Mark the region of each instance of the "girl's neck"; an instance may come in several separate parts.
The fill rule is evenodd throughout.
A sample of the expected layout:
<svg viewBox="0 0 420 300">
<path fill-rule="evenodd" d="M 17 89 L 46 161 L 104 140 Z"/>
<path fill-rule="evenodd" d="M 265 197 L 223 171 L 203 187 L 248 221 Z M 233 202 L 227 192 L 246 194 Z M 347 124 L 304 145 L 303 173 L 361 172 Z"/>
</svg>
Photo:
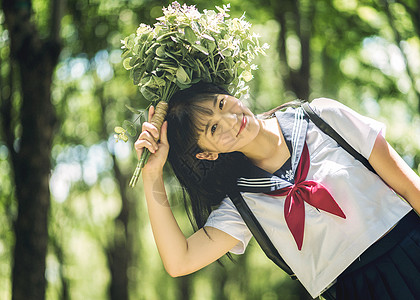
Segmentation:
<svg viewBox="0 0 420 300">
<path fill-rule="evenodd" d="M 286 144 L 280 127 L 276 118 L 272 118 L 265 120 L 259 120 L 260 128 L 258 135 L 254 139 L 254 140 L 245 147 L 242 152 L 257 166 L 271 173 L 273 173 L 285 163 L 290 156 L 290 153 Z"/>
</svg>

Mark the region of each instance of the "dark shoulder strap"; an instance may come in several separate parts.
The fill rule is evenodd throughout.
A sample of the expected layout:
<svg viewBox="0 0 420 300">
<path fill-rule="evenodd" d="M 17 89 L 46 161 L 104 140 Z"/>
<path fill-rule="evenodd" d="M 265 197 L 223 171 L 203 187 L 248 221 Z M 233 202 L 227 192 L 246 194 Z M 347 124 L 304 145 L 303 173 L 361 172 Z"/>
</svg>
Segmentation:
<svg viewBox="0 0 420 300">
<path fill-rule="evenodd" d="M 287 264 L 282 258 L 251 210 L 243 198 L 240 192 L 236 190 L 229 193 L 229 196 L 252 234 L 268 258 L 270 258 L 276 265 L 282 269 L 293 279 L 297 279 L 296 276 Z M 344 149 L 363 164 L 366 168 L 375 173 L 375 171 L 366 158 L 364 157 L 349 144 L 327 123 L 312 110 L 308 102 L 301 105 L 306 114 L 317 127 L 332 138 Z"/>
<path fill-rule="evenodd" d="M 327 123 L 317 114 L 313 110 L 310 106 L 308 102 L 301 104 L 306 114 L 317 127 L 326 134 L 332 138 L 344 149 L 356 159 L 360 161 L 364 166 L 374 173 L 376 173 L 371 165 L 368 160 L 357 151 L 349 144 Z"/>
<path fill-rule="evenodd" d="M 296 275 L 293 272 L 287 264 L 282 258 L 262 227 L 249 207 L 246 203 L 239 191 L 234 191 L 229 193 L 229 196 L 249 229 L 256 240 L 268 258 L 270 258 L 276 265 L 282 269 L 293 279 L 297 279 Z"/>
</svg>

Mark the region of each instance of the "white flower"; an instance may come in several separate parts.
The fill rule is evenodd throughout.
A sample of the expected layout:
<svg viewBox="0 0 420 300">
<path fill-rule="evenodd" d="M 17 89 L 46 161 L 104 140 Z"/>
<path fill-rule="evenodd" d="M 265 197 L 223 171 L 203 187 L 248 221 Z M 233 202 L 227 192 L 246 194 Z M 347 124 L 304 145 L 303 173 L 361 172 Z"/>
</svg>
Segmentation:
<svg viewBox="0 0 420 300">
<path fill-rule="evenodd" d="M 147 25 L 143 23 L 141 24 L 140 24 L 136 31 L 137 36 L 139 36 L 145 33 L 151 32 L 153 29 L 152 30 L 151 26 Z"/>
<path fill-rule="evenodd" d="M 294 179 L 294 175 L 292 170 L 287 170 L 286 173 L 285 177 L 288 182 L 289 180 L 289 182 L 293 180 Z"/>
</svg>

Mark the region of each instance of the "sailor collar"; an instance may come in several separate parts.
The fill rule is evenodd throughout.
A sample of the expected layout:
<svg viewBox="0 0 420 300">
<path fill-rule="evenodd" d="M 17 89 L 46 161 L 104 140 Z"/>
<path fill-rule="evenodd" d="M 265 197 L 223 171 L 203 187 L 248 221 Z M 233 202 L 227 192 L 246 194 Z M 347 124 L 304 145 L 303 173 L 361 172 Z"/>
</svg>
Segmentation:
<svg viewBox="0 0 420 300">
<path fill-rule="evenodd" d="M 252 164 L 244 171 L 244 176 L 237 179 L 237 186 L 240 192 L 252 192 L 265 193 L 270 192 L 290 186 L 294 184 L 295 173 L 298 166 L 306 138 L 306 134 L 308 127 L 308 118 L 304 113 L 302 107 L 296 108 L 289 108 L 285 111 L 278 111 L 274 114 L 278 121 L 291 156 L 277 171 L 272 174 Z"/>
</svg>

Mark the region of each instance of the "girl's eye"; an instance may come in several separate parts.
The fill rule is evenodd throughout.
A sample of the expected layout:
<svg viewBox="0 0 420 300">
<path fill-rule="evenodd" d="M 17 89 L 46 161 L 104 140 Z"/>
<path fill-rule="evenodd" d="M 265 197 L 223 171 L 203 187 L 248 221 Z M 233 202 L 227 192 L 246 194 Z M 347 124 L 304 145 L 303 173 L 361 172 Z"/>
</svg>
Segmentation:
<svg viewBox="0 0 420 300">
<path fill-rule="evenodd" d="M 217 124 L 216 124 L 212 126 L 211 129 L 211 134 L 213 135 L 216 130 L 217 126 Z"/>
<path fill-rule="evenodd" d="M 219 103 L 219 108 L 221 111 L 224 105 L 225 100 L 223 99 L 221 99 Z"/>
</svg>

